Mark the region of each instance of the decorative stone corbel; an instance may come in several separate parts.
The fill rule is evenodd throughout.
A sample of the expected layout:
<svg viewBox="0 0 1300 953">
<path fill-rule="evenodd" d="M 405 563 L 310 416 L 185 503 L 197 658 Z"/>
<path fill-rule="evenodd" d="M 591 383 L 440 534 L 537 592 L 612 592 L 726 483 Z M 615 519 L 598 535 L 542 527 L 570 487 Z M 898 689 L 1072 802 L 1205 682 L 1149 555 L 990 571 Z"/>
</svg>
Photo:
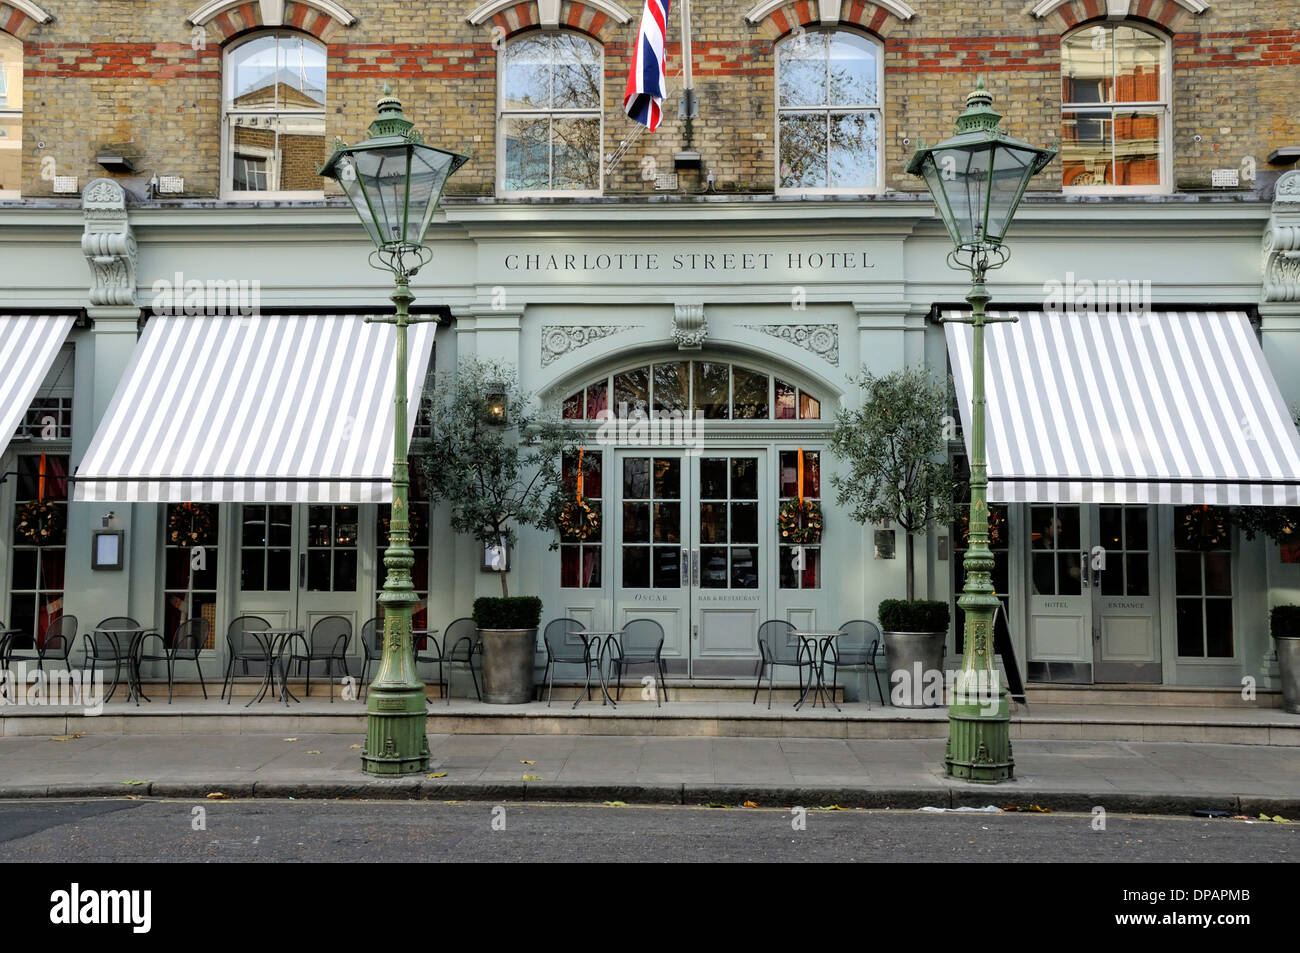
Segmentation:
<svg viewBox="0 0 1300 953">
<path fill-rule="evenodd" d="M 676 342 L 679 350 L 700 350 L 707 335 L 707 323 L 704 312 L 704 304 L 675 304 L 672 331 L 672 335 Z"/>
<path fill-rule="evenodd" d="M 89 302 L 96 306 L 136 306 L 137 245 L 129 223 L 124 190 L 113 180 L 101 178 L 91 181 L 83 192 L 84 229 L 82 247 L 92 273 L 93 284 L 89 291 Z"/>
<path fill-rule="evenodd" d="M 1271 215 L 1263 239 L 1263 279 L 1262 302 L 1287 302 L 1300 301 L 1300 170 L 1290 170 L 1277 179 Z"/>
</svg>

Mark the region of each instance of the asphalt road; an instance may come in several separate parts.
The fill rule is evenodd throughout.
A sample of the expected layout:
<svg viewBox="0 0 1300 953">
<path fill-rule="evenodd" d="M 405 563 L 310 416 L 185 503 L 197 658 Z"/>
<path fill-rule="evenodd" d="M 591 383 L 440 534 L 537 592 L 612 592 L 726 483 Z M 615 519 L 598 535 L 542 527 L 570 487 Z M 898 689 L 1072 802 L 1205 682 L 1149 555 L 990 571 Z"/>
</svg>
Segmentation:
<svg viewBox="0 0 1300 953">
<path fill-rule="evenodd" d="M 526 803 L 346 801 L 172 801 L 124 800 L 0 802 L 0 862 L 244 862 L 473 861 L 522 862 L 660 861 L 677 862 L 752 861 L 939 862 L 960 861 L 1177 862 L 1285 862 L 1300 856 L 1300 824 L 1246 823 L 1238 820 L 1108 815 L 1105 830 L 1094 830 L 1094 816 L 1074 814 L 929 814 L 910 811 L 808 810 L 802 819 L 787 809 L 655 807 Z"/>
</svg>

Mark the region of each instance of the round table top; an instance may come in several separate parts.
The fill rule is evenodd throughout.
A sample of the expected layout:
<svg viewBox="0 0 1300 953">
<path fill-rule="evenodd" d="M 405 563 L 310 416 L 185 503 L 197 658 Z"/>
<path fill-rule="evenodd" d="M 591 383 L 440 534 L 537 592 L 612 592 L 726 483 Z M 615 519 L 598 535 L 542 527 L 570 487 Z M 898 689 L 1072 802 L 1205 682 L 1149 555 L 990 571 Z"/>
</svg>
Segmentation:
<svg viewBox="0 0 1300 953">
<path fill-rule="evenodd" d="M 819 631 L 811 630 L 797 630 L 793 633 L 798 637 L 807 638 L 834 638 L 847 634 L 841 630 L 823 630 Z"/>
</svg>

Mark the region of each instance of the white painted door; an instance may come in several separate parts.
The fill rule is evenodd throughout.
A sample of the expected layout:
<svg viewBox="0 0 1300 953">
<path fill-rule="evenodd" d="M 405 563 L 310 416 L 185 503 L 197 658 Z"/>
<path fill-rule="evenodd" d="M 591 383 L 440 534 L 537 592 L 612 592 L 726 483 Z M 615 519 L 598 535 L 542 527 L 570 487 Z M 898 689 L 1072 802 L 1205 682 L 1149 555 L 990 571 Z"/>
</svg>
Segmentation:
<svg viewBox="0 0 1300 953">
<path fill-rule="evenodd" d="M 1093 652 L 1092 644 L 1090 591 L 1085 587 L 1085 568 L 1089 557 L 1084 540 L 1086 529 L 1082 506 L 1071 504 L 1036 504 L 1029 507 L 1028 534 L 1029 619 L 1028 658 L 1048 681 L 1090 683 Z"/>
<path fill-rule="evenodd" d="M 1156 590 L 1155 510 L 1145 505 L 1102 505 L 1090 507 L 1090 529 L 1093 542 L 1087 576 L 1092 597 L 1094 656 L 1094 681 L 1100 683 L 1159 683 L 1161 679 L 1160 646 Z"/>
<path fill-rule="evenodd" d="M 300 628 L 309 633 L 312 626 L 324 616 L 342 615 L 352 623 L 354 638 L 360 622 L 359 563 L 359 507 L 304 504 L 240 504 L 240 511 L 238 569 L 239 589 L 236 613 L 262 616 L 276 628 Z"/>
</svg>

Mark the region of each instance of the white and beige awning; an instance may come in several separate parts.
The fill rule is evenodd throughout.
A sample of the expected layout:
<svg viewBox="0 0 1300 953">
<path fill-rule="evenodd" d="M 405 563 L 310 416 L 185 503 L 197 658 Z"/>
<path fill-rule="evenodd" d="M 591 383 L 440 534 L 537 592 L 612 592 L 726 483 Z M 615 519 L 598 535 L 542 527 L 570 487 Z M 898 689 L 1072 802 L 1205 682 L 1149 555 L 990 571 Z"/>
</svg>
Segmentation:
<svg viewBox="0 0 1300 953">
<path fill-rule="evenodd" d="M 0 451 L 11 441 L 66 339 L 75 319 L 71 316 L 29 315 L 0 315 Z"/>
<path fill-rule="evenodd" d="M 396 329 L 389 323 L 368 323 L 357 315 L 293 315 L 289 316 L 161 316 L 150 319 L 123 378 L 74 480 L 74 499 L 89 501 L 315 502 L 362 503 L 391 501 Z M 413 428 L 431 355 L 436 324 L 422 322 L 409 327 L 408 426 Z"/>
<path fill-rule="evenodd" d="M 1246 313 L 1236 311 L 1124 313 L 1010 312 L 1018 322 L 989 324 L 985 333 L 989 499 L 996 502 L 1094 502 L 1238 505 L 1300 505 L 1300 440 Z M 968 452 L 970 447 L 973 329 L 969 324 L 944 323 Z"/>
</svg>

